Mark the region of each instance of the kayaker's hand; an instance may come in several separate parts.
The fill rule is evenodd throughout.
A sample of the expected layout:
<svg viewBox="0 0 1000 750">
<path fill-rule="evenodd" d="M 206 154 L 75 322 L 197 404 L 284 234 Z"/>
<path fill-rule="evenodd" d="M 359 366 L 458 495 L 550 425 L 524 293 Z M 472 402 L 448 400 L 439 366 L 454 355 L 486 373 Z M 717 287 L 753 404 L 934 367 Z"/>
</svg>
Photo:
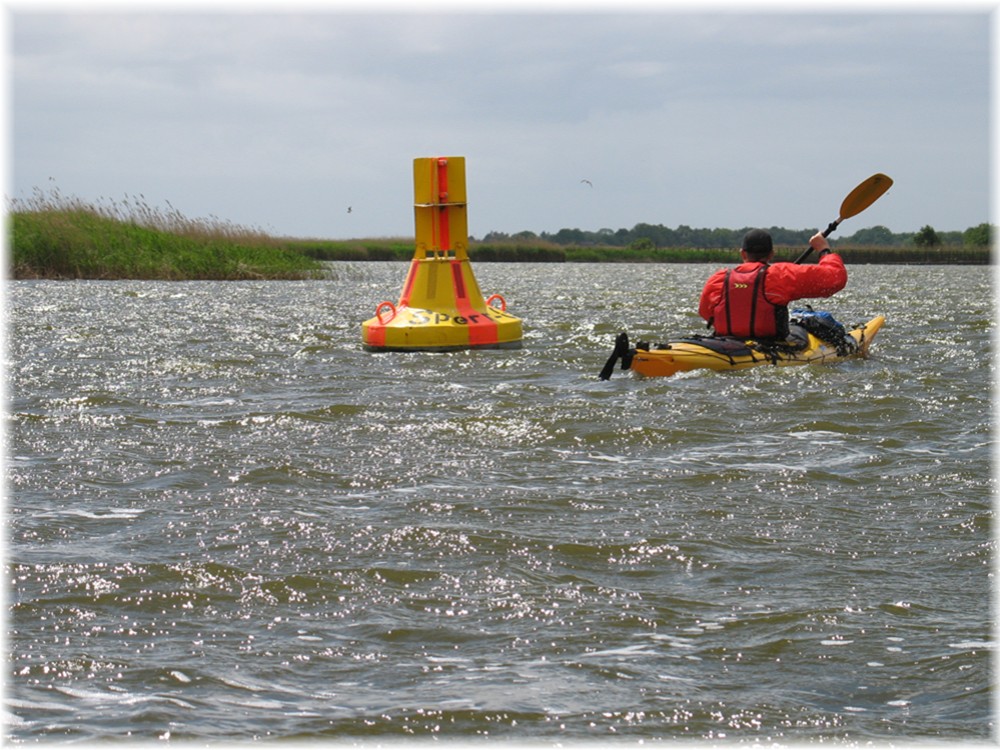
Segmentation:
<svg viewBox="0 0 1000 750">
<path fill-rule="evenodd" d="M 823 236 L 822 232 L 819 232 L 809 239 L 809 244 L 813 249 L 820 252 L 831 249 L 826 237 Z"/>
</svg>

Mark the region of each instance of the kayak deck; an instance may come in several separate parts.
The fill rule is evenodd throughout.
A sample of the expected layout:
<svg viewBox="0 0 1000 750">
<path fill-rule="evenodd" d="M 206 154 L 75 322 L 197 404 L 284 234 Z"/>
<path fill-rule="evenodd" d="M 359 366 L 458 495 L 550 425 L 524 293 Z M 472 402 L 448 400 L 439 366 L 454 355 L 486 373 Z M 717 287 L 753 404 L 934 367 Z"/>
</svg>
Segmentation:
<svg viewBox="0 0 1000 750">
<path fill-rule="evenodd" d="M 783 344 L 758 342 L 718 337 L 694 337 L 654 345 L 640 341 L 633 347 L 629 346 L 626 332 L 622 332 L 616 341 L 615 350 L 601 374 L 601 379 L 608 379 L 616 361 L 621 359 L 621 368 L 644 377 L 661 377 L 698 369 L 721 370 L 740 370 L 763 365 L 788 366 L 831 363 L 851 359 L 866 358 L 873 339 L 885 322 L 885 317 L 880 315 L 847 331 L 839 345 L 826 341 L 809 332 L 804 346 L 793 349 Z"/>
</svg>

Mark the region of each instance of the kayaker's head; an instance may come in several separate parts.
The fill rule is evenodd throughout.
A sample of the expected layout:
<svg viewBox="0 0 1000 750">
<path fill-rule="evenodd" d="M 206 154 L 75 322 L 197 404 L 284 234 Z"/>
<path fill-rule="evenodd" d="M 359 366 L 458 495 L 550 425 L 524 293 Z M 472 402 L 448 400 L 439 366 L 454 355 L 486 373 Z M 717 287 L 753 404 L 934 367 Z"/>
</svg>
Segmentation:
<svg viewBox="0 0 1000 750">
<path fill-rule="evenodd" d="M 769 261 L 773 254 L 773 243 L 771 235 L 766 231 L 762 229 L 752 229 L 745 234 L 742 241 L 741 250 L 741 254 L 744 260 L 748 262 L 765 262 Z"/>
</svg>

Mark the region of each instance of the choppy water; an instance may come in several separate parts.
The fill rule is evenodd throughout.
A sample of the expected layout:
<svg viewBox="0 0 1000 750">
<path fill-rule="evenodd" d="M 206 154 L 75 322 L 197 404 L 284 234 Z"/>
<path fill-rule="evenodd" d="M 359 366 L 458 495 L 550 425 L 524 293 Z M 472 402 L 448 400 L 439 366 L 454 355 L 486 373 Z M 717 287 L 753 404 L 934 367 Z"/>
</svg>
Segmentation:
<svg viewBox="0 0 1000 750">
<path fill-rule="evenodd" d="M 501 292 L 527 329 L 522 351 L 374 355 L 360 348 L 360 323 L 400 290 L 405 264 L 334 264 L 331 281 L 288 283 L 20 282 L 8 284 L 8 674 L 6 734 L 13 741 L 171 738 L 175 740 L 467 738 L 482 736 L 540 740 L 709 738 L 761 742 L 989 739 L 992 734 L 993 581 L 991 287 L 986 268 L 854 267 L 849 287 L 828 308 L 849 323 L 881 311 L 889 318 L 867 361 L 815 368 L 764 368 L 737 374 L 692 373 L 669 379 L 596 378 L 620 329 L 652 340 L 701 328 L 692 310 L 708 266 L 478 265 L 483 292 Z"/>
</svg>

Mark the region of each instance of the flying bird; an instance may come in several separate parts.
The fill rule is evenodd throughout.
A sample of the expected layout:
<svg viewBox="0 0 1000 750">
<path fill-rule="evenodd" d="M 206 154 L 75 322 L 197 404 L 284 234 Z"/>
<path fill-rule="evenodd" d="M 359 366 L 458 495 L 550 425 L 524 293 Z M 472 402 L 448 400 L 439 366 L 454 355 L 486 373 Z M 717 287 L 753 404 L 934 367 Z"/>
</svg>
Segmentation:
<svg viewBox="0 0 1000 750">
<path fill-rule="evenodd" d="M 352 212 L 352 208 L 353 207 L 349 206 L 347 208 L 347 213 L 351 213 Z"/>
<path fill-rule="evenodd" d="M 580 183 L 585 183 L 591 187 L 592 189 L 593 187 L 593 185 L 591 181 L 587 179 L 581 179 Z"/>
</svg>

